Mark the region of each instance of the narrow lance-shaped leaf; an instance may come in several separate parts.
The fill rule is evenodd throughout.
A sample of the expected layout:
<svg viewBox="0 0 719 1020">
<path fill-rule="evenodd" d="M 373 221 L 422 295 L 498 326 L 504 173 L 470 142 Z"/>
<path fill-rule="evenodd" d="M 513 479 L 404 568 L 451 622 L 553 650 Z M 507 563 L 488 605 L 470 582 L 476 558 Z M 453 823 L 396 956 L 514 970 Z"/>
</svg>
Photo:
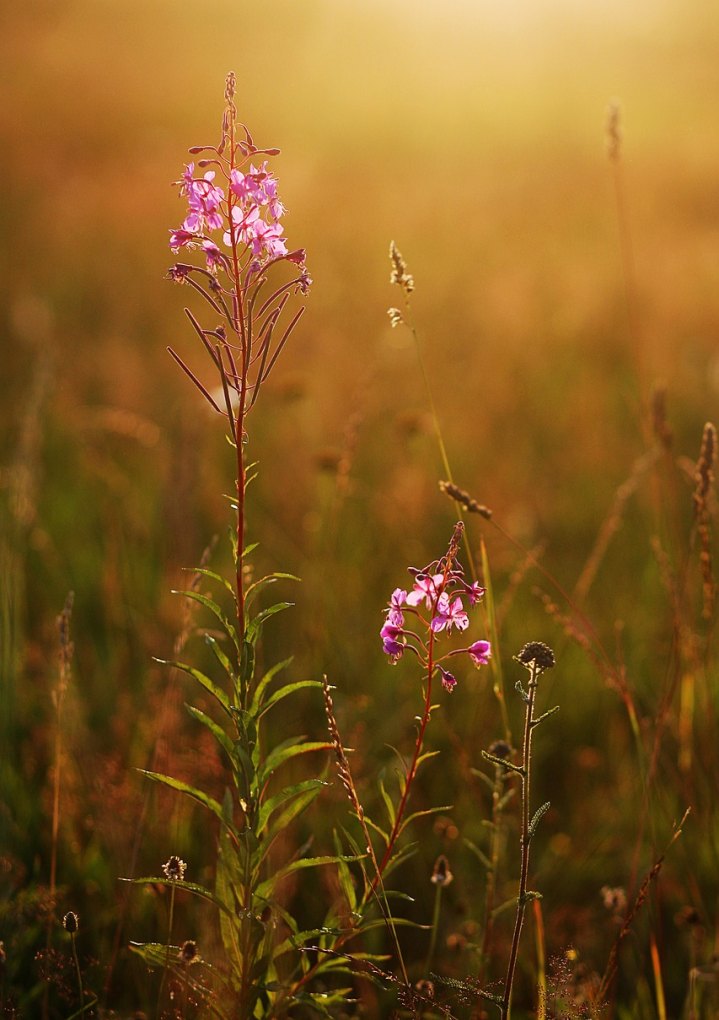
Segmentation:
<svg viewBox="0 0 719 1020">
<path fill-rule="evenodd" d="M 258 782 L 261 786 L 273 772 L 288 761 L 299 756 L 316 751 L 326 751 L 332 749 L 332 744 L 327 741 L 295 742 L 294 741 L 290 744 L 280 745 L 268 754 L 258 771 Z"/>
<path fill-rule="evenodd" d="M 280 808 L 290 799 L 307 792 L 316 791 L 328 785 L 325 781 L 317 779 L 309 779 L 285 788 L 269 798 L 261 805 L 256 830 L 257 834 L 261 834 L 265 828 L 272 814 Z"/>
<path fill-rule="evenodd" d="M 299 870 L 335 864 L 339 861 L 348 862 L 353 862 L 358 859 L 353 856 L 340 857 L 336 856 L 322 856 L 311 858 L 301 858 L 280 869 L 256 888 L 256 896 L 262 899 L 269 898 L 278 882 Z"/>
<path fill-rule="evenodd" d="M 163 665 L 180 670 L 193 678 L 209 693 L 214 697 L 228 715 L 232 715 L 230 701 L 228 695 L 214 681 L 199 670 L 187 664 L 177 661 L 166 660 L 155 658 L 155 661 Z"/>
<path fill-rule="evenodd" d="M 220 747 L 224 750 L 231 762 L 232 761 L 233 751 L 233 741 L 223 729 L 212 719 L 200 710 L 191 705 L 187 704 L 185 706 L 189 714 L 209 730 L 215 738 Z"/>
<path fill-rule="evenodd" d="M 224 818 L 221 805 L 213 798 L 202 791 L 173 777 L 143 769 L 137 769 L 140 773 L 152 780 L 184 794 L 207 808 L 226 826 L 235 833 L 234 826 Z"/>
<path fill-rule="evenodd" d="M 268 686 L 275 677 L 292 662 L 292 656 L 277 663 L 267 671 L 257 685 L 254 692 L 250 708 L 250 712 L 254 715 L 256 715 L 263 702 L 264 695 Z"/>
<path fill-rule="evenodd" d="M 268 698 L 259 714 L 258 719 L 263 716 L 277 703 L 296 691 L 307 688 L 322 688 L 322 682 L 314 680 L 304 680 L 291 683 L 281 688 Z"/>
<path fill-rule="evenodd" d="M 229 658 L 216 640 L 212 635 L 206 634 L 205 641 L 212 651 L 216 658 L 223 668 L 233 685 L 236 683 L 236 673 L 233 665 Z"/>
<path fill-rule="evenodd" d="M 191 590 L 173 590 L 172 594 L 178 594 L 197 602 L 206 608 L 218 619 L 226 633 L 230 636 L 236 646 L 237 644 L 237 635 L 236 628 L 232 625 L 220 606 L 212 599 L 201 593 Z"/>
<path fill-rule="evenodd" d="M 441 812 L 446 812 L 452 810 L 453 805 L 445 805 L 416 811 L 412 813 L 403 820 L 398 833 L 401 834 L 405 829 L 409 825 L 416 819 Z"/>
<path fill-rule="evenodd" d="M 271 584 L 275 583 L 279 580 L 290 580 L 299 582 L 301 579 L 294 574 L 282 572 L 272 572 L 252 584 L 247 590 L 245 596 L 245 603 L 246 607 L 251 605 L 255 597 L 266 587 Z"/>
<path fill-rule="evenodd" d="M 247 629 L 247 640 L 254 643 L 257 639 L 265 622 L 272 616 L 293 606 L 293 603 L 284 601 L 273 605 L 262 611 L 256 616 L 252 620 Z"/>
</svg>

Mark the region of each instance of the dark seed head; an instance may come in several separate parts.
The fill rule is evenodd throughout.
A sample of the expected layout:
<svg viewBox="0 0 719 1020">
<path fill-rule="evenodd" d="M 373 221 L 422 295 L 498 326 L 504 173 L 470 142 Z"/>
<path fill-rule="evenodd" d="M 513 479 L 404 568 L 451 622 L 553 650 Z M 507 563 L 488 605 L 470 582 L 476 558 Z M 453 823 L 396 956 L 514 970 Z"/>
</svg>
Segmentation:
<svg viewBox="0 0 719 1020">
<path fill-rule="evenodd" d="M 65 930 L 70 934 L 74 934 L 78 931 L 79 923 L 78 915 L 74 912 L 70 911 L 64 915 L 62 923 Z"/>
<path fill-rule="evenodd" d="M 176 855 L 172 855 L 162 867 L 165 876 L 172 882 L 183 881 L 187 864 Z"/>
<path fill-rule="evenodd" d="M 179 954 L 182 962 L 187 965 L 197 961 L 198 957 L 197 943 L 193 940 L 187 940 L 181 945 Z"/>
<path fill-rule="evenodd" d="M 432 883 L 439 886 L 445 886 L 450 884 L 454 877 L 451 871 L 448 860 L 445 855 L 440 855 L 435 862 L 431 879 Z"/>
<path fill-rule="evenodd" d="M 538 671 L 543 671 L 554 667 L 555 663 L 555 657 L 551 648 L 542 642 L 529 642 L 522 648 L 517 657 L 520 662 L 529 668 L 533 662 Z"/>
<path fill-rule="evenodd" d="M 509 744 L 505 741 L 500 739 L 492 743 L 487 751 L 496 758 L 507 759 L 512 755 L 513 750 Z"/>
</svg>

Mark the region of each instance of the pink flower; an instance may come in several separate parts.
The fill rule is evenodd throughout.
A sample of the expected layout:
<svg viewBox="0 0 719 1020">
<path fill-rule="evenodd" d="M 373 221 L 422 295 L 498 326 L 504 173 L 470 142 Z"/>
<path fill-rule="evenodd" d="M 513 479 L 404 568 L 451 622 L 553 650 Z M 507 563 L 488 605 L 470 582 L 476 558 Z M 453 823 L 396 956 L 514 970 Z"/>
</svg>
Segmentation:
<svg viewBox="0 0 719 1020">
<path fill-rule="evenodd" d="M 271 259 L 287 253 L 286 243 L 282 236 L 282 229 L 279 223 L 268 224 L 260 218 L 256 218 L 248 225 L 247 234 L 254 255 L 260 256 L 265 252 Z"/>
<path fill-rule="evenodd" d="M 219 248 L 213 241 L 207 239 L 202 242 L 202 247 L 205 254 L 207 266 L 211 271 L 215 271 L 218 267 L 222 266 L 224 257 Z"/>
<path fill-rule="evenodd" d="M 460 630 L 465 630 L 469 625 L 469 618 L 458 595 L 450 604 L 450 599 L 445 591 L 440 596 L 437 603 L 437 611 L 431 622 L 431 628 L 433 632 L 438 633 L 445 629 L 449 632 L 453 626 Z"/>
<path fill-rule="evenodd" d="M 245 174 L 234 168 L 231 172 L 231 182 L 230 189 L 235 196 L 244 201 L 249 201 L 254 203 L 258 203 L 262 197 L 262 193 L 256 178 L 256 173 Z"/>
<path fill-rule="evenodd" d="M 473 606 L 485 595 L 486 589 L 478 584 L 475 580 L 467 590 L 467 594 L 470 606 Z"/>
<path fill-rule="evenodd" d="M 381 628 L 380 635 L 383 641 L 383 650 L 390 658 L 391 664 L 396 664 L 404 652 L 406 641 L 402 634 L 401 628 L 388 622 Z"/>
<path fill-rule="evenodd" d="M 188 203 L 190 212 L 185 223 L 187 229 L 194 230 L 201 230 L 206 225 L 209 230 L 218 229 L 222 226 L 222 217 L 220 211 L 220 204 L 224 196 L 224 191 L 213 184 L 215 176 L 215 171 L 208 171 L 202 179 L 193 180 L 187 185 Z"/>
<path fill-rule="evenodd" d="M 194 233 L 182 227 L 174 231 L 172 230 L 169 244 L 172 251 L 176 252 L 185 246 L 191 246 L 197 241 Z"/>
<path fill-rule="evenodd" d="M 438 667 L 442 677 L 442 686 L 448 693 L 452 693 L 457 684 L 456 677 L 452 674 L 440 666 Z"/>
<path fill-rule="evenodd" d="M 477 668 L 488 663 L 492 655 L 490 642 L 483 640 L 478 640 L 466 649 L 472 660 Z"/>
<path fill-rule="evenodd" d="M 407 595 L 406 600 L 407 605 L 415 607 L 425 600 L 426 609 L 431 609 L 440 586 L 444 579 L 443 574 L 427 575 L 418 574 L 412 591 Z"/>
<path fill-rule="evenodd" d="M 386 610 L 387 616 L 387 623 L 397 627 L 402 627 L 404 623 L 404 615 L 401 608 L 406 603 L 407 592 L 397 587 L 392 594 L 388 610 Z"/>
</svg>

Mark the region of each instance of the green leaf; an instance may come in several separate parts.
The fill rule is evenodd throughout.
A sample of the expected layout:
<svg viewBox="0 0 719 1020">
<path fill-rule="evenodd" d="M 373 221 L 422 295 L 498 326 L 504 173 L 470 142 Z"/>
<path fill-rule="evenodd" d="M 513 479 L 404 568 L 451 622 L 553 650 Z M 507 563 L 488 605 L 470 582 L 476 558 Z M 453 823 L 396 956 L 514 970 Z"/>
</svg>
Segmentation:
<svg viewBox="0 0 719 1020">
<path fill-rule="evenodd" d="M 262 899 L 269 899 L 277 883 L 289 875 L 299 870 L 344 862 L 354 862 L 358 859 L 354 856 L 346 856 L 340 857 L 333 855 L 298 859 L 281 868 L 268 879 L 257 886 L 256 895 Z"/>
<path fill-rule="evenodd" d="M 259 682 L 254 692 L 250 708 L 250 712 L 253 716 L 257 714 L 263 703 L 264 695 L 268 685 L 275 677 L 279 672 L 291 664 L 293 657 L 290 657 L 277 663 L 268 670 Z"/>
<path fill-rule="evenodd" d="M 216 640 L 212 635 L 206 634 L 204 639 L 221 665 L 234 686 L 236 682 L 236 673 L 233 665 L 229 658 Z"/>
<path fill-rule="evenodd" d="M 432 925 L 422 924 L 403 917 L 393 917 L 391 922 L 393 926 L 397 926 L 410 927 L 415 929 L 424 931 L 431 930 Z M 383 918 L 377 918 L 362 925 L 362 932 L 364 933 L 379 928 L 387 926 L 387 920 Z"/>
<path fill-rule="evenodd" d="M 273 956 L 276 960 L 279 956 L 291 951 L 296 951 L 306 942 L 311 939 L 316 939 L 329 934 L 335 938 L 339 937 L 343 934 L 343 930 L 338 928 L 322 927 L 295 933 L 288 937 L 274 949 Z"/>
<path fill-rule="evenodd" d="M 239 683 L 236 687 L 236 694 L 241 705 L 247 704 L 247 693 L 251 686 L 254 675 L 255 665 L 255 652 L 253 644 L 247 640 L 243 640 L 240 653 L 239 679 Z"/>
<path fill-rule="evenodd" d="M 321 681 L 313 680 L 302 680 L 285 685 L 276 691 L 267 699 L 258 715 L 258 719 L 263 717 L 274 705 L 296 691 L 301 689 L 312 688 L 318 688 L 322 689 L 323 685 Z"/>
<path fill-rule="evenodd" d="M 217 700 L 226 713 L 231 714 L 231 706 L 229 698 L 225 691 L 206 675 L 196 668 L 184 663 L 177 661 L 166 660 L 155 658 L 156 662 L 179 670 L 194 678 L 201 686 Z"/>
<path fill-rule="evenodd" d="M 160 783 L 185 795 L 206 807 L 229 829 L 236 834 L 234 826 L 224 817 L 221 805 L 211 797 L 195 787 L 169 776 L 138 768 L 137 771 L 154 781 Z"/>
<path fill-rule="evenodd" d="M 228 579 L 214 571 L 204 568 L 195 568 L 190 570 L 190 572 L 207 577 L 221 584 L 229 593 L 236 604 L 236 593 L 235 589 Z"/>
<path fill-rule="evenodd" d="M 382 838 L 386 844 L 390 843 L 389 842 L 389 834 L 385 831 L 369 817 L 366 814 L 364 819 L 368 827 L 379 834 Z"/>
<path fill-rule="evenodd" d="M 237 855 L 228 834 L 223 831 L 220 836 L 220 844 L 217 862 L 215 886 L 216 896 L 219 902 L 224 905 L 220 915 L 220 932 L 224 949 L 230 968 L 237 976 L 243 972 L 243 955 L 240 945 L 240 919 L 238 915 L 239 897 L 237 890 L 241 882 Z"/>
<path fill-rule="evenodd" d="M 326 781 L 316 779 L 309 779 L 285 788 L 267 799 L 261 804 L 257 823 L 256 832 L 259 836 L 264 830 L 271 816 L 289 800 L 305 793 L 312 792 L 316 795 L 322 787 L 329 785 Z"/>
<path fill-rule="evenodd" d="M 404 819 L 399 829 L 399 834 L 401 834 L 408 825 L 414 820 L 423 817 L 441 812 L 451 811 L 454 805 L 444 805 L 414 812 Z"/>
<path fill-rule="evenodd" d="M 515 796 L 516 792 L 516 788 L 510 788 L 498 802 L 495 810 L 499 813 L 501 813 L 507 805 Z"/>
<path fill-rule="evenodd" d="M 149 876 L 131 879 L 127 878 L 120 878 L 119 880 L 130 884 L 141 885 L 160 885 L 182 889 L 210 902 L 220 910 L 226 912 L 229 916 L 234 917 L 234 913 L 229 910 L 218 897 L 205 887 L 195 883 L 171 880 L 164 876 Z"/>
<path fill-rule="evenodd" d="M 481 539 L 482 582 L 485 589 L 485 597 L 482 602 L 489 630 L 489 638 L 493 652 L 490 662 L 490 668 L 494 681 L 494 689 L 502 706 L 504 706 L 504 677 L 502 663 L 503 657 L 500 653 L 500 643 L 496 615 L 496 603 L 489 560 L 484 540 Z"/>
<path fill-rule="evenodd" d="M 493 794 L 494 791 L 494 779 L 489 777 L 485 773 L 478 769 L 471 767 L 470 770 L 471 774 L 483 782 Z"/>
<path fill-rule="evenodd" d="M 301 579 L 295 575 L 283 572 L 272 572 L 252 584 L 247 590 L 245 594 L 245 604 L 248 608 L 256 596 L 264 588 L 271 584 L 275 583 L 279 580 L 290 580 L 299 582 Z"/>
<path fill-rule="evenodd" d="M 502 914 L 513 908 L 516 908 L 518 898 L 514 897 L 504 901 L 504 902 L 491 911 L 491 916 L 493 920 Z"/>
<path fill-rule="evenodd" d="M 425 752 L 418 757 L 417 762 L 416 768 L 418 768 L 422 763 L 439 755 L 441 751 L 435 750 Z"/>
<path fill-rule="evenodd" d="M 419 845 L 418 841 L 414 841 L 404 847 L 395 854 L 385 868 L 383 875 L 383 880 L 402 863 L 403 863 L 417 852 Z"/>
<path fill-rule="evenodd" d="M 275 747 L 267 756 L 258 772 L 258 783 L 261 787 L 275 770 L 291 759 L 307 753 L 318 751 L 325 751 L 331 749 L 333 745 L 327 741 L 319 741 L 303 742 L 303 737 L 295 737 Z"/>
<path fill-rule="evenodd" d="M 394 804 L 384 785 L 383 777 L 380 777 L 379 782 L 380 791 L 386 808 L 389 820 L 390 828 L 394 826 L 396 819 L 396 813 Z"/>
<path fill-rule="evenodd" d="M 287 602 L 280 602 L 265 609 L 252 619 L 247 629 L 247 640 L 254 644 L 265 622 L 272 616 L 280 612 L 292 607 L 295 603 Z"/>
<path fill-rule="evenodd" d="M 99 999 L 95 996 L 93 999 L 87 1002 L 69 1016 L 66 1020 L 75 1020 L 92 1008 L 97 1005 Z"/>
<path fill-rule="evenodd" d="M 268 827 L 255 859 L 257 870 L 265 858 L 277 836 L 300 814 L 305 810 L 321 791 L 322 783 L 318 786 L 311 788 L 299 795 L 283 810 L 279 812 Z M 315 780 L 310 782 L 319 782 Z"/>
<path fill-rule="evenodd" d="M 159 943 L 138 943 L 130 941 L 129 946 L 131 951 L 140 956 L 149 967 L 164 967 L 167 960 L 167 946 Z M 178 947 L 169 947 L 176 952 L 180 952 Z"/>
<path fill-rule="evenodd" d="M 491 861 L 488 857 L 476 844 L 466 837 L 463 837 L 462 842 L 474 855 L 482 865 L 489 872 L 493 871 L 493 867 Z"/>
<path fill-rule="evenodd" d="M 354 912 L 357 907 L 357 896 L 355 884 L 353 880 L 352 875 L 342 852 L 343 847 L 337 831 L 333 830 L 333 836 L 334 842 L 337 853 L 338 875 L 341 890 L 344 895 L 346 901 L 350 912 Z"/>
<path fill-rule="evenodd" d="M 232 739 L 228 735 L 218 724 L 203 712 L 193 706 L 186 703 L 185 706 L 188 712 L 211 732 L 220 746 L 226 753 L 232 762 L 234 748 Z"/>
<path fill-rule="evenodd" d="M 173 590 L 172 594 L 178 594 L 197 602 L 206 608 L 218 619 L 226 633 L 230 636 L 237 647 L 237 635 L 236 628 L 232 625 L 219 605 L 212 599 L 200 593 L 190 590 Z"/>
</svg>

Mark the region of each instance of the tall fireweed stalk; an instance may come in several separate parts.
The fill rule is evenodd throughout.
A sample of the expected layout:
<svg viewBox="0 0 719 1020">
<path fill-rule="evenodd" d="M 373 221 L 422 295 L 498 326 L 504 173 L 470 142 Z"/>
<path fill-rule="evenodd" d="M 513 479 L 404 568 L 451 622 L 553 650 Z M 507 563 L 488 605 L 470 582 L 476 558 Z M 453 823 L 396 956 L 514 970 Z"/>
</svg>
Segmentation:
<svg viewBox="0 0 719 1020">
<path fill-rule="evenodd" d="M 292 576 L 275 572 L 252 582 L 248 559 L 255 546 L 245 540 L 245 505 L 254 466 L 247 461 L 248 419 L 264 383 L 303 314 L 303 307 L 292 311 L 292 298 L 306 295 L 311 283 L 303 249 L 289 250 L 282 221 L 285 211 L 269 161 L 279 150 L 258 147 L 236 114 L 234 74 L 226 80 L 225 105 L 219 144 L 190 148 L 191 158 L 176 185 L 187 206 L 182 224 L 170 233 L 170 250 L 187 258 L 172 265 L 168 276 L 194 293 L 214 322 L 207 328 L 189 308 L 185 312 L 207 354 L 212 381 L 201 381 L 173 349 L 170 353 L 223 422 L 236 459 L 232 537 L 234 568 L 231 580 L 203 567 L 200 573 L 220 593 L 216 597 L 193 588 L 183 593 L 214 616 L 215 630 L 205 636 L 216 666 L 213 676 L 186 662 L 170 663 L 197 682 L 214 705 L 212 716 L 189 704 L 190 715 L 211 733 L 226 764 L 226 784 L 222 800 L 171 776 L 144 770 L 147 778 L 179 792 L 214 816 L 218 834 L 214 888 L 186 880 L 184 870 L 132 881 L 169 885 L 173 904 L 181 889 L 212 903 L 217 911 L 223 952 L 220 961 L 208 961 L 199 952 L 188 969 L 181 948 L 194 933 L 180 932 L 181 920 L 175 915 L 167 929 L 182 945 L 132 944 L 145 961 L 160 972 L 158 1014 L 170 1008 L 169 989 L 178 985 L 219 1018 L 276 1017 L 319 996 L 301 978 L 311 965 L 300 947 L 318 931 L 302 932 L 277 893 L 284 878 L 302 869 L 341 863 L 337 855 L 310 858 L 298 851 L 289 859 L 278 859 L 278 839 L 327 784 L 321 779 L 283 780 L 285 764 L 312 752 L 328 750 L 332 744 L 295 735 L 272 746 L 264 724 L 268 713 L 300 689 L 323 687 L 319 680 L 280 681 L 280 674 L 292 660 L 275 663 L 262 675 L 256 674 L 256 648 L 267 620 L 290 605 L 282 601 L 260 610 L 258 600 L 272 583 Z"/>
</svg>

